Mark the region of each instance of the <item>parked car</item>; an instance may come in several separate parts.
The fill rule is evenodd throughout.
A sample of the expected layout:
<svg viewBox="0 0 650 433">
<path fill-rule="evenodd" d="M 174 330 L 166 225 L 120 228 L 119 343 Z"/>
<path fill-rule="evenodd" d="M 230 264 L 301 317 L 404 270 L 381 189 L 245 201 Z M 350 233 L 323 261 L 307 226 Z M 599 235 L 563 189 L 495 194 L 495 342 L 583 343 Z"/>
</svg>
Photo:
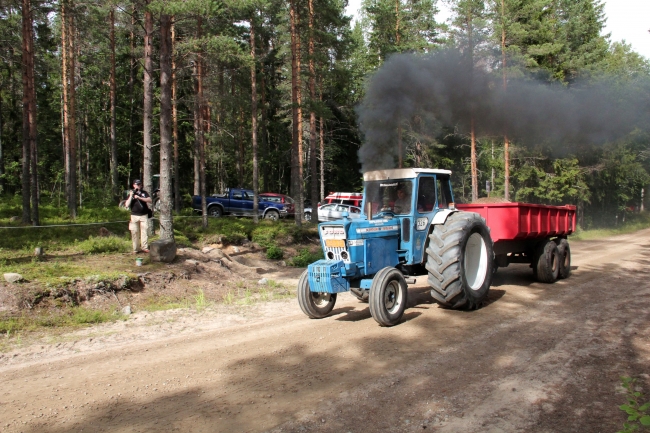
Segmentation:
<svg viewBox="0 0 650 433">
<path fill-rule="evenodd" d="M 218 194 L 206 197 L 207 211 L 210 216 L 216 217 L 220 217 L 224 215 L 243 216 L 253 216 L 253 198 L 254 194 L 252 190 L 240 189 L 227 189 L 225 194 Z M 267 201 L 260 196 L 258 206 L 259 216 L 269 219 L 275 220 L 288 215 L 287 204 L 276 201 Z M 197 211 L 202 211 L 201 196 L 192 196 L 192 208 Z"/>
<path fill-rule="evenodd" d="M 319 207 L 318 212 L 318 221 L 321 222 L 329 221 L 338 220 L 343 218 L 343 213 L 347 212 L 349 218 L 359 218 L 361 215 L 361 209 L 362 208 L 345 204 L 339 204 L 334 203 L 330 204 L 327 204 Z"/>
<path fill-rule="evenodd" d="M 295 215 L 295 204 L 294 200 L 290 197 L 286 195 L 277 193 L 259 193 L 259 199 L 264 201 L 280 203 L 284 204 L 287 211 L 287 216 L 291 216 Z"/>
<path fill-rule="evenodd" d="M 325 197 L 323 205 L 328 204 L 334 203 L 350 205 L 360 207 L 363 199 L 363 194 L 354 192 L 353 193 L 345 192 L 330 192 L 328 196 Z"/>
</svg>

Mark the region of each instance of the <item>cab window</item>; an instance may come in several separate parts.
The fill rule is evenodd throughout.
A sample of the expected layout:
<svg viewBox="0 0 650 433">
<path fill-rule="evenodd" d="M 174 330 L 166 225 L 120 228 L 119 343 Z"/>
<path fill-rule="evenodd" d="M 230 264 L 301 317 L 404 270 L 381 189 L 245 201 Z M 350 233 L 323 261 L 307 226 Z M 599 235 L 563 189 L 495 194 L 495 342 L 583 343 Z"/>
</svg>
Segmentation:
<svg viewBox="0 0 650 433">
<path fill-rule="evenodd" d="M 421 177 L 419 181 L 418 196 L 417 206 L 418 212 L 424 213 L 432 211 L 435 205 L 436 199 L 436 177 Z"/>
</svg>

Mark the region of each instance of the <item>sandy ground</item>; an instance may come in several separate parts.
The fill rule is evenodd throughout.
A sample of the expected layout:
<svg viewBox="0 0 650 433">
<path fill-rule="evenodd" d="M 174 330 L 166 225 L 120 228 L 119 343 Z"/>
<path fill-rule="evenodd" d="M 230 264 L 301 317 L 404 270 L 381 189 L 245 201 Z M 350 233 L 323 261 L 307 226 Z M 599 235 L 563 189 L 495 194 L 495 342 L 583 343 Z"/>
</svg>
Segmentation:
<svg viewBox="0 0 650 433">
<path fill-rule="evenodd" d="M 424 277 L 409 289 L 409 306 L 401 324 L 383 329 L 370 317 L 368 306 L 347 293 L 341 296 L 330 318 L 309 321 L 293 299 L 250 306 L 135 314 L 125 322 L 98 326 L 16 349 L 0 356 L 0 430 L 10 432 L 148 432 L 169 431 L 192 432 L 409 432 L 613 432 L 621 429 L 625 416 L 617 407 L 626 401 L 619 382 L 622 375 L 640 377 L 640 386 L 650 390 L 650 229 L 637 233 L 599 241 L 572 242 L 573 275 L 550 286 L 534 282 L 528 265 L 514 265 L 498 271 L 486 306 L 473 312 L 443 310 L 431 301 Z M 300 270 L 287 269 L 271 277 L 295 286 Z"/>
</svg>

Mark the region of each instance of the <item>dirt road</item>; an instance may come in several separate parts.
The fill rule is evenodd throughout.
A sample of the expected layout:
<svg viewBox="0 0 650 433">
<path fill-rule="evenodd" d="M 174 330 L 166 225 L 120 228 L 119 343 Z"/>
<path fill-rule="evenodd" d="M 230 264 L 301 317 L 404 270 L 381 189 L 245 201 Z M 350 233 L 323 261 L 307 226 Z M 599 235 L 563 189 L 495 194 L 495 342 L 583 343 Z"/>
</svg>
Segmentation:
<svg viewBox="0 0 650 433">
<path fill-rule="evenodd" d="M 600 241 L 572 242 L 573 276 L 549 286 L 534 282 L 528 265 L 513 265 L 496 273 L 488 304 L 476 312 L 448 311 L 433 304 L 422 277 L 409 291 L 409 307 L 401 325 L 382 329 L 369 315 L 368 307 L 348 294 L 341 296 L 332 316 L 322 320 L 308 320 L 300 311 L 295 300 L 258 305 L 240 311 L 168 312 L 135 315 L 129 321 L 78 332 L 51 343 L 21 348 L 0 357 L 0 431 L 49 432 L 85 431 L 136 432 L 178 431 L 183 432 L 415 432 L 614 432 L 621 428 L 625 417 L 617 407 L 624 402 L 619 376 L 638 376 L 647 393 L 650 386 L 650 230 Z"/>
</svg>

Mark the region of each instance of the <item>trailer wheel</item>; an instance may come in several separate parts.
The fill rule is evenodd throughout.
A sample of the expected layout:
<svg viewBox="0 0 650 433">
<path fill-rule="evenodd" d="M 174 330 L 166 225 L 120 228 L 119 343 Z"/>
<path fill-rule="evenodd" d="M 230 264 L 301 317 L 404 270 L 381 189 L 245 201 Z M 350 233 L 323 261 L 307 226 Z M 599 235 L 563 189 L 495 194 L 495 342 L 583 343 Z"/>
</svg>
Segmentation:
<svg viewBox="0 0 650 433">
<path fill-rule="evenodd" d="M 406 306 L 408 293 L 406 282 L 401 272 L 395 268 L 391 267 L 387 267 L 380 270 L 373 279 L 369 294 L 369 306 L 372 317 L 382 326 L 392 326 L 398 323 L 402 317 Z"/>
<path fill-rule="evenodd" d="M 559 255 L 559 278 L 564 279 L 569 277 L 571 270 L 571 254 L 568 240 L 563 238 L 561 239 L 556 239 L 555 243 L 556 242 Z"/>
<path fill-rule="evenodd" d="M 546 240 L 538 245 L 535 255 L 533 257 L 534 259 L 532 264 L 534 276 L 539 282 L 548 283 L 553 283 L 558 279 L 560 268 L 560 257 L 557 245 L 554 241 Z"/>
<path fill-rule="evenodd" d="M 309 317 L 313 319 L 319 319 L 328 315 L 334 307 L 337 297 L 336 293 L 332 294 L 323 292 L 312 292 L 309 287 L 308 272 L 306 269 L 302 274 L 299 280 L 297 294 L 299 304 L 302 311 Z"/>
<path fill-rule="evenodd" d="M 457 212 L 450 215 L 444 224 L 435 226 L 429 237 L 429 243 L 426 251 L 427 257 L 428 283 L 432 287 L 431 295 L 442 306 L 455 309 L 475 309 L 479 308 L 487 295 L 491 284 L 494 266 L 493 245 L 485 220 L 479 214 L 467 212 Z"/>
</svg>

